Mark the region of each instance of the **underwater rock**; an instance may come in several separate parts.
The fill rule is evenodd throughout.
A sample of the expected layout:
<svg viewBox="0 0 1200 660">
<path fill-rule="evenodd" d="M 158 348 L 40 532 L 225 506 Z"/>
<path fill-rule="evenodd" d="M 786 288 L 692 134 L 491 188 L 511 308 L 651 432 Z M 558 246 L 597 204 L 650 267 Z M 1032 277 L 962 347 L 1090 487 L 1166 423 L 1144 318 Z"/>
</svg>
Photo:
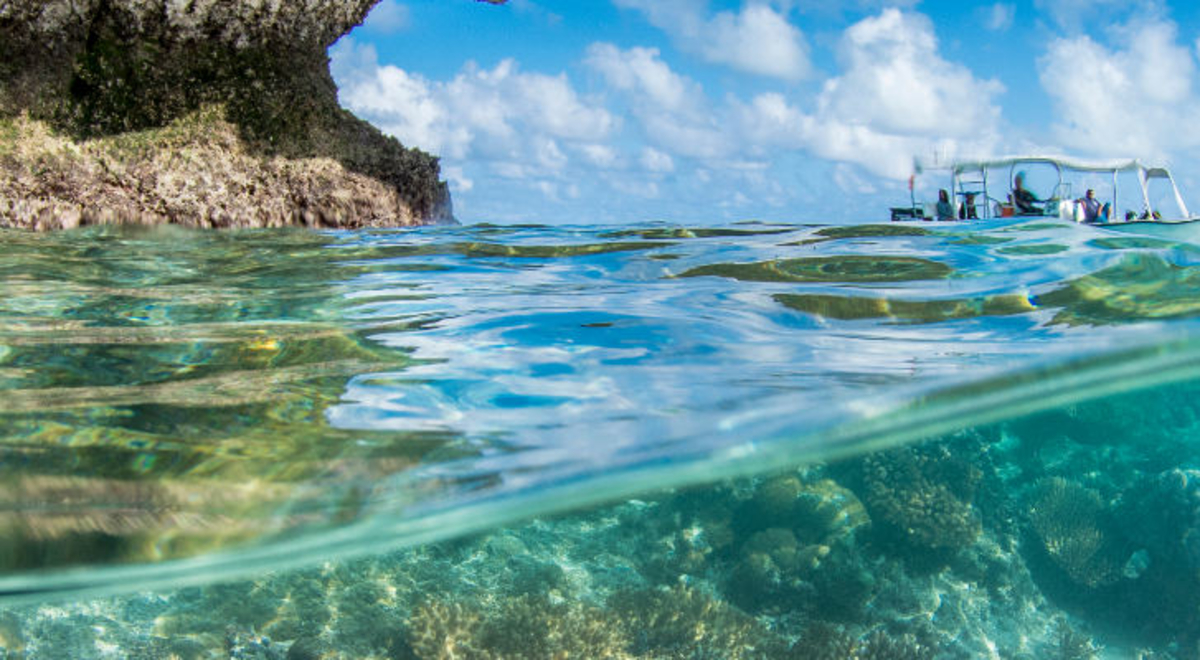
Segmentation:
<svg viewBox="0 0 1200 660">
<path fill-rule="evenodd" d="M 299 2 L 240 0 L 9 0 L 0 5 L 0 193 L 0 226 L 48 230 L 102 222 L 172 223 L 208 227 L 278 226 L 283 225 L 349 227 L 418 224 L 452 220 L 448 187 L 439 178 L 438 158 L 404 146 L 339 107 L 326 51 L 335 40 L 360 23 L 377 0 L 306 0 Z"/>
</svg>

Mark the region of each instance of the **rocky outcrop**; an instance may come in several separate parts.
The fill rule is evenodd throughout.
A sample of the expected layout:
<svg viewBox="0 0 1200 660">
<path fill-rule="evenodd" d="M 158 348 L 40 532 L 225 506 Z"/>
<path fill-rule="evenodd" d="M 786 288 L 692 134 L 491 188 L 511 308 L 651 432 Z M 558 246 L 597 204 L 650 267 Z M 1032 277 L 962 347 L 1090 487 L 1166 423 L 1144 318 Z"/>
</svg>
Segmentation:
<svg viewBox="0 0 1200 660">
<path fill-rule="evenodd" d="M 339 107 L 328 65 L 327 47 L 363 19 L 377 0 L 0 0 L 0 225 L 46 229 L 98 222 L 174 223 L 197 226 L 263 226 L 296 225 L 348 227 L 415 224 L 451 220 L 450 199 L 435 156 L 405 147 Z"/>
</svg>

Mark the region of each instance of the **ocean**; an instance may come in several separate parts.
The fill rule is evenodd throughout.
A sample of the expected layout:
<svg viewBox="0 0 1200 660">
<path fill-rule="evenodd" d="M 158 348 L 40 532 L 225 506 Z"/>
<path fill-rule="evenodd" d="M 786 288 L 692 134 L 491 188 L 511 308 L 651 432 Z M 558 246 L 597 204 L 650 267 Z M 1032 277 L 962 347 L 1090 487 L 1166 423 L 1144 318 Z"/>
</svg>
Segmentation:
<svg viewBox="0 0 1200 660">
<path fill-rule="evenodd" d="M 0 527 L 0 658 L 434 659 L 567 658 L 739 659 L 1200 659 L 1200 243 L 1034 219 L 988 223 L 471 226 L 369 231 L 229 231 L 99 227 L 52 234 L 0 233 Z"/>
</svg>

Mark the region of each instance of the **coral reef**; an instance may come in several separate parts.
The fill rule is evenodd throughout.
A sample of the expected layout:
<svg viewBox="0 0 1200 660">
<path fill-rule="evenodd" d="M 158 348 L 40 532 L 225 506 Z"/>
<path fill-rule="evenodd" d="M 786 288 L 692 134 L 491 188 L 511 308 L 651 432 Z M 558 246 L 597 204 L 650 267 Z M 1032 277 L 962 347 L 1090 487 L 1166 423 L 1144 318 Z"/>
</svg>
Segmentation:
<svg viewBox="0 0 1200 660">
<path fill-rule="evenodd" d="M 476 647 L 482 626 L 480 613 L 471 609 L 460 603 L 447 603 L 431 602 L 418 606 L 409 622 L 408 644 L 414 657 L 424 660 L 437 660 L 487 658 L 492 657 L 490 652 Z"/>
<path fill-rule="evenodd" d="M 909 632 L 894 633 L 884 629 L 877 629 L 856 638 L 845 631 L 827 624 L 816 624 L 782 657 L 800 660 L 930 660 L 936 656 L 935 649 L 919 639 L 916 634 Z"/>
<path fill-rule="evenodd" d="M 1049 558 L 1077 584 L 1091 588 L 1106 586 L 1117 581 L 1121 574 L 1112 539 L 1103 519 L 1105 507 L 1098 492 L 1062 478 L 1056 477 L 1039 480 L 1035 485 L 1029 497 L 1028 516 L 1031 528 Z"/>
<path fill-rule="evenodd" d="M 1200 477 L 1193 468 L 1178 467 L 1126 479 L 1127 472 L 1066 479 L 1048 472 L 1059 468 L 1058 457 L 1028 450 L 1045 438 L 1013 438 L 1008 428 L 966 433 L 841 462 L 672 492 L 365 560 L 162 595 L 145 594 L 120 601 L 9 610 L 0 619 L 0 645 L 12 657 L 110 658 L 103 649 L 120 649 L 121 657 L 340 659 L 389 658 L 396 660 L 521 658 L 915 660 L 986 657 L 1041 658 L 1151 657 L 1174 660 L 1196 657 Z M 1072 450 L 1078 463 L 1091 465 L 1112 448 L 1098 442 Z"/>
<path fill-rule="evenodd" d="M 952 453 L 944 444 L 932 444 L 919 447 L 897 449 L 868 456 L 862 463 L 866 505 L 875 522 L 885 526 L 909 543 L 931 549 L 957 549 L 973 544 L 981 532 L 980 518 L 971 503 L 982 476 L 978 468 Z"/>
<path fill-rule="evenodd" d="M 48 229 L 103 222 L 177 223 L 194 226 L 264 226 L 291 225 L 347 227 L 414 224 L 451 220 L 450 200 L 435 157 L 403 146 L 339 107 L 325 52 L 329 45 L 361 21 L 376 0 L 307 0 L 300 2 L 133 0 L 11 0 L 0 5 L 0 158 L 7 173 L 0 181 L 0 226 Z"/>
<path fill-rule="evenodd" d="M 755 620 L 706 595 L 683 585 L 667 590 L 640 590 L 615 593 L 604 608 L 578 603 L 553 603 L 544 597 L 526 596 L 506 600 L 493 609 L 461 603 L 427 602 L 416 608 L 408 623 L 407 646 L 400 654 L 421 660 L 469 660 L 563 658 L 725 658 L 732 660 L 773 657 L 784 648 L 783 641 L 762 628 Z"/>
<path fill-rule="evenodd" d="M 728 528 L 732 535 L 717 557 L 723 565 L 721 572 L 727 576 L 724 591 L 730 600 L 750 612 L 808 611 L 819 604 L 826 616 L 849 616 L 861 609 L 871 594 L 872 583 L 858 567 L 862 561 L 854 541 L 858 531 L 869 526 L 870 520 L 863 505 L 852 492 L 815 470 L 764 477 L 745 493 L 729 493 L 736 505 L 721 507 L 729 513 L 729 521 L 718 523 L 716 538 L 722 538 Z"/>
<path fill-rule="evenodd" d="M 772 656 L 780 651 L 781 640 L 774 638 L 754 619 L 723 602 L 692 588 L 678 585 L 668 589 L 621 592 L 609 599 L 608 606 L 622 623 L 626 635 L 632 642 L 632 651 L 638 657 L 710 657 L 737 660 Z"/>
<path fill-rule="evenodd" d="M 1130 621 L 1139 629 L 1153 631 L 1168 638 L 1180 638 L 1200 649 L 1200 470 L 1177 467 L 1144 478 L 1131 487 L 1114 517 L 1126 537 L 1135 540 L 1134 550 L 1120 569 L 1128 584 L 1121 596 L 1127 607 L 1125 611 Z"/>
<path fill-rule="evenodd" d="M 1097 646 L 1091 637 L 1080 632 L 1064 621 L 1059 621 L 1056 632 L 1058 639 L 1056 656 L 1062 660 L 1096 660 L 1102 648 Z"/>
</svg>

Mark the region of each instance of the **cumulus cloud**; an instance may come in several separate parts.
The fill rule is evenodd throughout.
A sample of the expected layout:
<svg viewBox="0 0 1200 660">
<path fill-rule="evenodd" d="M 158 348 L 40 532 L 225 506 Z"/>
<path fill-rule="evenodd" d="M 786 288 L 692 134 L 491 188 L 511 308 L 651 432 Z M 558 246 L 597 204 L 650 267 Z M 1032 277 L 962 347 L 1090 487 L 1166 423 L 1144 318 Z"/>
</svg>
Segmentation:
<svg viewBox="0 0 1200 660">
<path fill-rule="evenodd" d="M 812 72 L 807 43 L 801 31 L 790 23 L 783 13 L 762 2 L 748 2 L 737 12 L 720 12 L 713 16 L 706 16 L 706 3 L 693 0 L 614 0 L 618 6 L 641 11 L 653 25 L 665 31 L 681 49 L 698 55 L 710 62 L 727 66 L 753 74 L 793 81 L 807 78 Z"/>
<path fill-rule="evenodd" d="M 1038 62 L 1041 83 L 1052 100 L 1060 120 L 1055 126 L 1056 134 L 1067 146 L 1099 155 L 1163 157 L 1173 151 L 1200 145 L 1200 127 L 1195 123 L 1193 109 L 1198 105 L 1196 59 L 1191 45 L 1180 42 L 1175 24 L 1165 21 L 1151 21 L 1122 27 L 1115 35 L 1124 48 L 1109 49 L 1087 36 L 1059 39 L 1051 43 L 1046 53 Z"/>
<path fill-rule="evenodd" d="M 363 24 L 363 29 L 380 34 L 392 34 L 407 28 L 410 22 L 410 12 L 408 7 L 399 3 L 398 0 L 382 0 L 369 13 Z"/>
<path fill-rule="evenodd" d="M 1114 19 L 1115 15 L 1133 12 L 1142 13 L 1158 11 L 1154 0 L 1035 0 L 1034 6 L 1060 28 L 1076 31 L 1085 30 L 1093 26 L 1106 24 Z"/>
<path fill-rule="evenodd" d="M 670 155 L 660 151 L 651 147 L 645 147 L 642 151 L 640 159 L 641 164 L 644 169 L 651 172 L 666 173 L 672 172 L 675 168 L 674 162 Z"/>
<path fill-rule="evenodd" d="M 836 16 L 848 13 L 868 13 L 878 11 L 888 7 L 901 8 L 910 8 L 919 4 L 921 0 L 823 0 L 819 2 L 813 2 L 809 0 L 774 0 L 772 4 L 781 8 L 786 11 L 796 10 L 805 14 L 830 15 Z"/>
<path fill-rule="evenodd" d="M 976 79 L 968 69 L 941 58 L 931 22 L 923 15 L 906 13 L 893 8 L 854 24 L 844 34 L 840 48 L 841 75 L 827 80 L 818 96 L 814 113 L 805 113 L 789 105 L 781 95 L 763 94 L 739 109 L 744 133 L 758 143 L 803 145 L 821 157 L 859 164 L 873 173 L 901 179 L 910 173 L 913 156 L 936 152 L 947 155 L 990 151 L 998 139 L 1000 111 L 992 99 L 1003 91 L 997 81 Z"/>
<path fill-rule="evenodd" d="M 676 73 L 661 60 L 659 50 L 651 48 L 635 48 L 623 50 L 611 44 L 597 43 L 588 48 L 586 63 L 602 75 L 610 87 L 626 96 L 634 115 L 642 126 L 646 139 L 669 152 L 696 158 L 718 158 L 724 156 L 734 147 L 730 135 L 723 129 L 708 103 L 706 96 L 698 83 Z"/>
<path fill-rule="evenodd" d="M 844 36 L 840 55 L 844 71 L 842 75 L 826 83 L 819 100 L 819 112 L 823 117 L 858 126 L 866 126 L 878 133 L 927 137 L 965 137 L 994 126 L 1000 112 L 990 101 L 1003 90 L 998 82 L 977 80 L 967 68 L 946 61 L 939 54 L 932 24 L 925 16 L 888 9 L 878 16 L 866 19 L 850 27 Z"/>
<path fill-rule="evenodd" d="M 997 3 L 987 7 L 982 8 L 982 21 L 986 28 L 992 31 L 997 31 L 1001 32 L 1009 30 L 1014 24 L 1016 13 L 1016 9 L 1015 5 L 1007 3 Z"/>
<path fill-rule="evenodd" d="M 505 60 L 488 70 L 469 63 L 451 80 L 443 82 L 429 80 L 395 66 L 379 64 L 375 48 L 345 38 L 331 50 L 334 76 L 339 85 L 341 102 L 351 110 L 407 144 L 457 159 L 509 160 L 529 162 L 550 170 L 561 169 L 570 160 L 563 143 L 582 145 L 604 142 L 614 129 L 615 119 L 608 111 L 585 100 L 575 90 L 564 73 L 556 76 L 522 72 L 514 60 Z"/>
</svg>

